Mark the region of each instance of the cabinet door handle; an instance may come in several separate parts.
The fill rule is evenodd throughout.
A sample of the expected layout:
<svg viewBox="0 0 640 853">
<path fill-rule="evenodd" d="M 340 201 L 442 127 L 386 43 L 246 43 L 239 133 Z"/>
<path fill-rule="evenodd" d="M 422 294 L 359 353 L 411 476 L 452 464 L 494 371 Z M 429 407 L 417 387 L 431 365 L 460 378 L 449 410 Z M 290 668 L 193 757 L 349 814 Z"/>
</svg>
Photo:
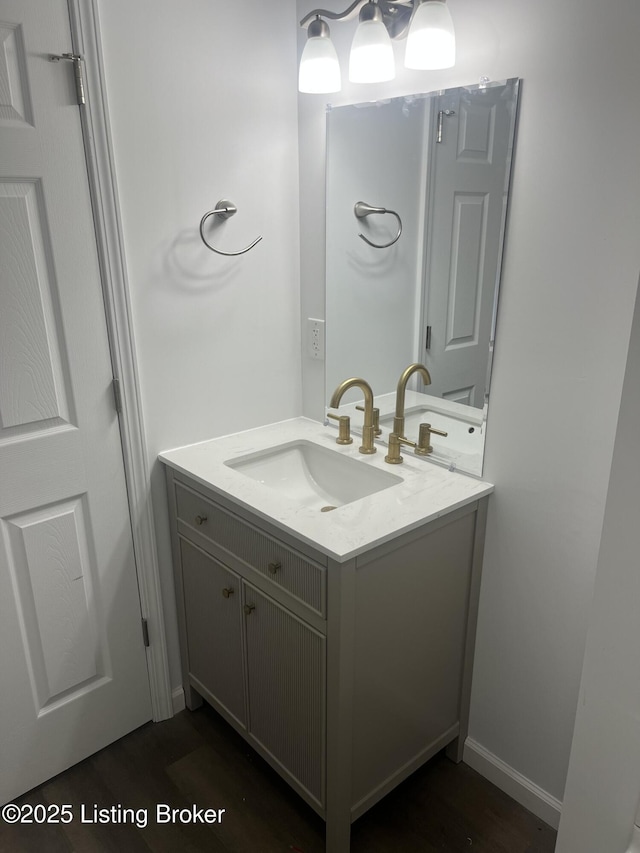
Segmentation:
<svg viewBox="0 0 640 853">
<path fill-rule="evenodd" d="M 273 575 L 275 575 L 277 571 L 281 568 L 281 562 L 279 561 L 275 561 L 273 562 L 269 562 L 268 565 L 268 571 Z"/>
<path fill-rule="evenodd" d="M 228 598 L 232 595 L 234 594 L 234 588 L 223 588 L 222 593 L 223 597 Z"/>
<path fill-rule="evenodd" d="M 206 514 L 205 516 L 201 515 L 196 515 L 195 520 L 196 523 L 199 527 L 203 524 L 208 520 Z"/>
<path fill-rule="evenodd" d="M 243 610 L 244 608 L 244 614 L 248 616 L 249 615 L 255 610 L 256 606 L 255 604 L 245 604 Z"/>
</svg>

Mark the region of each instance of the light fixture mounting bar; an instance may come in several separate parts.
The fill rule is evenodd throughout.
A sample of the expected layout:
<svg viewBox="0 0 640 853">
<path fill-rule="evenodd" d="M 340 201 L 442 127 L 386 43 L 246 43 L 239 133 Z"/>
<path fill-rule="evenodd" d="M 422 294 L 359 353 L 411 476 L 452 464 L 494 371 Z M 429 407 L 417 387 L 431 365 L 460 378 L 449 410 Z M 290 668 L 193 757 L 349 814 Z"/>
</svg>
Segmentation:
<svg viewBox="0 0 640 853">
<path fill-rule="evenodd" d="M 391 38 L 399 38 L 403 36 L 408 26 L 416 0 L 377 0 L 373 0 L 382 12 L 382 18 Z M 346 21 L 355 18 L 362 7 L 372 0 L 356 0 L 342 12 L 338 13 L 323 9 L 316 9 L 306 14 L 300 22 L 300 26 L 305 28 L 315 19 L 319 17 L 335 21 Z"/>
<path fill-rule="evenodd" d="M 338 21 L 348 20 L 355 17 L 359 10 L 369 0 L 355 0 L 344 12 L 338 13 L 323 9 L 315 9 L 304 16 L 300 23 L 300 27 L 306 27 L 312 19 L 319 17 L 326 18 L 330 20 L 340 20 Z"/>
</svg>

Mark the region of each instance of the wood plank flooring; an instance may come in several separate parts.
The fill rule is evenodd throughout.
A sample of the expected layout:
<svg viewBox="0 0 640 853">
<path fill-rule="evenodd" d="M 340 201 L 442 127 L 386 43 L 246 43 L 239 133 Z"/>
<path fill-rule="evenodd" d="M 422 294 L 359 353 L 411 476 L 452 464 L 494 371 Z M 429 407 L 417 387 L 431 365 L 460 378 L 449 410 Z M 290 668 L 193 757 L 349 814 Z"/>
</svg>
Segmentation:
<svg viewBox="0 0 640 853">
<path fill-rule="evenodd" d="M 324 823 L 213 710 L 206 706 L 194 713 L 185 711 L 168 721 L 147 725 L 15 801 L 19 805 L 32 806 L 38 819 L 54 806 L 70 805 L 73 818 L 69 823 L 8 825 L 0 820 L 0 853 L 139 853 L 324 853 Z M 352 825 L 352 853 L 443 853 L 553 853 L 556 832 L 465 765 L 455 765 L 441 753 Z M 189 810 L 194 807 L 225 810 L 220 824 L 157 822 L 157 804 Z M 94 822 L 94 807 L 107 810 L 108 823 Z"/>
</svg>

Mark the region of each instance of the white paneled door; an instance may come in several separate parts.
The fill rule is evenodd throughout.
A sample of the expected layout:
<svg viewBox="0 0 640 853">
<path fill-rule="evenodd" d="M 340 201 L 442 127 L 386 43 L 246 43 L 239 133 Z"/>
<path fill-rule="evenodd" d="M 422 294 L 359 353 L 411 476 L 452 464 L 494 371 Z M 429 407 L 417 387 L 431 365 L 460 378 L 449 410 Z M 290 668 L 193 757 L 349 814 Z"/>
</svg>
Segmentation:
<svg viewBox="0 0 640 853">
<path fill-rule="evenodd" d="M 0 0 L 0 363 L 0 802 L 6 802 L 151 719 L 150 698 L 118 422 L 112 391 L 112 373 L 81 130 L 71 62 L 50 62 L 49 55 L 72 52 L 66 0 Z"/>
</svg>

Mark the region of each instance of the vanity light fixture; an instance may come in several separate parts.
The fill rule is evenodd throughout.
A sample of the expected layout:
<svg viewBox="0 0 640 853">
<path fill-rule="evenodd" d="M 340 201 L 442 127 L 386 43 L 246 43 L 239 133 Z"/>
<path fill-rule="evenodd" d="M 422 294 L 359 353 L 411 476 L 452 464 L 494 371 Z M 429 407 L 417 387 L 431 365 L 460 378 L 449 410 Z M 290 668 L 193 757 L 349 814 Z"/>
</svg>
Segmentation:
<svg viewBox="0 0 640 853">
<path fill-rule="evenodd" d="M 350 20 L 359 14 L 359 23 L 353 38 L 349 60 L 349 80 L 358 83 L 372 83 L 390 80 L 395 77 L 395 63 L 391 39 L 406 38 L 405 66 L 410 69 L 431 70 L 452 67 L 455 63 L 455 37 L 452 19 L 444 0 L 355 0 L 346 10 L 338 13 L 322 9 L 313 10 L 300 21 L 300 26 L 307 29 L 308 38 L 301 57 L 299 73 L 299 91 L 306 93 L 330 93 L 340 91 L 341 79 L 339 60 L 330 38 L 329 28 L 325 20 L 340 21 Z"/>
<path fill-rule="evenodd" d="M 308 37 L 301 58 L 299 72 L 299 91 L 306 93 L 331 93 L 341 91 L 341 75 L 339 63 L 336 51 L 330 39 L 330 33 L 328 25 L 318 15 L 308 24 Z"/>
<path fill-rule="evenodd" d="M 455 63 L 455 35 L 451 15 L 445 3 L 438 0 L 427 0 L 417 7 L 408 34 L 405 55 L 405 66 L 410 69 L 425 70 L 435 70 L 453 67 Z"/>
<path fill-rule="evenodd" d="M 370 0 L 360 10 L 358 27 L 355 32 L 351 47 L 349 59 L 349 81 L 359 83 L 382 82 L 394 79 L 395 75 L 395 61 L 390 36 L 384 24 L 382 13 L 378 4 Z"/>
</svg>

